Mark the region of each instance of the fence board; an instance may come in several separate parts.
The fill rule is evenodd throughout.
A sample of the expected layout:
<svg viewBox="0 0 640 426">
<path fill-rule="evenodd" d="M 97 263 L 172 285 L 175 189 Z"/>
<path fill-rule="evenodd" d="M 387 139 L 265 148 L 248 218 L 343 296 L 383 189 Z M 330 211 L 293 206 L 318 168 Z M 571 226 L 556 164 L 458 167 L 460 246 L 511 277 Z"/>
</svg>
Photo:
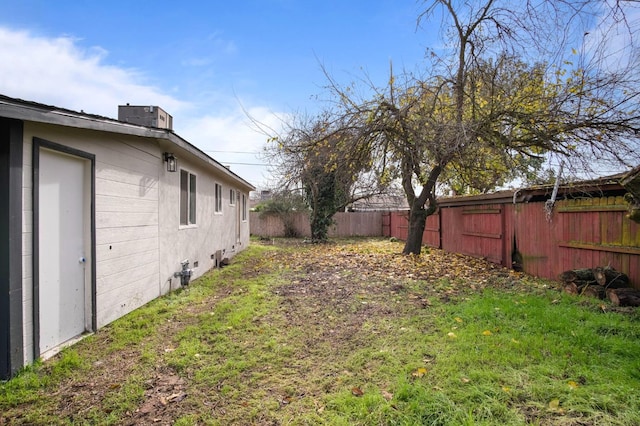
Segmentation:
<svg viewBox="0 0 640 426">
<path fill-rule="evenodd" d="M 423 234 L 423 244 L 430 246 L 430 247 L 441 248 L 441 242 L 440 233 L 441 231 L 440 216 L 439 212 L 429 216 L 428 215 L 425 226 L 425 230 Z"/>
</svg>

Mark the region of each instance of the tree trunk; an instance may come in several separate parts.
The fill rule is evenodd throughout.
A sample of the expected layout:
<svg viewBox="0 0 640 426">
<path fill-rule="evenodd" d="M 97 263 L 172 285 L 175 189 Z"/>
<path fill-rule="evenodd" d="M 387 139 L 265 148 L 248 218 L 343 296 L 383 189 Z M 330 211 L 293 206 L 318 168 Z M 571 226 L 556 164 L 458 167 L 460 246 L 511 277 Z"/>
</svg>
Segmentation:
<svg viewBox="0 0 640 426">
<path fill-rule="evenodd" d="M 426 223 L 426 219 L 428 215 L 426 210 L 422 207 L 418 208 L 414 207 L 410 210 L 409 221 L 409 226 L 407 239 L 403 251 L 404 255 L 413 254 L 418 255 L 421 253 L 422 241 L 424 231 Z"/>
<path fill-rule="evenodd" d="M 312 242 L 316 243 L 320 243 L 328 241 L 328 232 L 329 226 L 331 222 L 331 218 L 327 218 L 320 215 L 319 213 L 313 214 L 310 221 L 311 235 Z"/>
<path fill-rule="evenodd" d="M 605 287 L 597 284 L 587 284 L 578 288 L 578 294 L 585 296 L 592 297 L 600 299 L 604 299 L 606 296 L 606 291 Z"/>
<path fill-rule="evenodd" d="M 594 283 L 592 284 L 586 284 L 582 281 L 575 281 L 571 282 L 565 282 L 564 287 L 564 291 L 570 294 L 591 297 L 600 299 L 604 299 L 607 295 L 605 287 Z"/>
<path fill-rule="evenodd" d="M 617 271 L 613 268 L 609 267 L 598 267 L 593 269 L 594 276 L 598 284 L 610 289 L 621 288 L 629 287 L 629 279 L 627 275 L 621 272 Z"/>
<path fill-rule="evenodd" d="M 573 282 L 565 282 L 564 289 L 565 292 L 569 294 L 576 295 L 578 295 L 578 289 L 577 285 Z"/>
<path fill-rule="evenodd" d="M 608 289 L 629 287 L 629 279 L 627 275 L 610 267 L 598 267 L 591 269 L 575 269 L 566 271 L 561 274 L 559 278 L 566 284 L 573 283 L 579 288 L 589 284 L 593 285 L 596 284 Z"/>
<path fill-rule="evenodd" d="M 631 306 L 635 307 L 640 306 L 640 290 L 633 288 L 620 288 L 618 289 L 611 289 L 607 290 L 607 295 L 613 304 L 617 306 Z"/>
<path fill-rule="evenodd" d="M 575 269 L 563 272 L 560 276 L 561 280 L 566 283 L 570 282 L 574 282 L 578 284 L 579 282 L 590 283 L 588 282 L 596 283 L 596 278 L 592 269 Z"/>
</svg>

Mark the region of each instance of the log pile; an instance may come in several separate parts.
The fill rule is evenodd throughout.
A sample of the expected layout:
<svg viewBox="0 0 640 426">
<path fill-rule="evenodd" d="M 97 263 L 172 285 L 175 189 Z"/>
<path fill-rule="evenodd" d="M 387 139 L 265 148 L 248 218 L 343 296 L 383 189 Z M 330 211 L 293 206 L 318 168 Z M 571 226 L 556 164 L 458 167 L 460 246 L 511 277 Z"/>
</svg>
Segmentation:
<svg viewBox="0 0 640 426">
<path fill-rule="evenodd" d="M 564 285 L 564 291 L 571 294 L 582 295 L 603 299 L 608 298 L 615 306 L 640 306 L 640 290 L 630 287 L 629 279 L 627 275 L 610 267 L 599 267 L 591 269 L 576 269 L 565 271 L 559 276 Z"/>
</svg>

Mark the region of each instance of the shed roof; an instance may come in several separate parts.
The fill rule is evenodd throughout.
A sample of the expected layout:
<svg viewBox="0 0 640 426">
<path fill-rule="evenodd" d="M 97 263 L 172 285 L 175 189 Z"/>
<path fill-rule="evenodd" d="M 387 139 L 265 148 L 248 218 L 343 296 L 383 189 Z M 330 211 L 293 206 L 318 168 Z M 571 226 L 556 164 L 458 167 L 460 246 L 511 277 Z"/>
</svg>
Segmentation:
<svg viewBox="0 0 640 426">
<path fill-rule="evenodd" d="M 167 149 L 179 148 L 199 159 L 213 169 L 237 182 L 249 191 L 256 190 L 254 186 L 207 154 L 175 133 L 173 130 L 137 125 L 98 115 L 75 111 L 58 107 L 10 97 L 0 94 L 0 116 L 3 117 L 48 124 L 53 124 L 62 126 L 150 138 L 158 140 Z"/>
<path fill-rule="evenodd" d="M 640 202 L 640 166 L 638 166 L 633 169 L 624 175 L 620 181 L 621 185 L 630 193 Z"/>
<path fill-rule="evenodd" d="M 546 185 L 538 185 L 525 188 L 499 191 L 485 194 L 466 196 L 445 197 L 437 199 L 439 207 L 448 207 L 468 205 L 489 204 L 520 203 L 535 201 L 542 201 L 550 198 L 554 187 L 553 183 Z M 587 196 L 603 196 L 623 193 L 625 191 L 620 181 L 627 173 L 620 173 L 613 175 L 607 176 L 595 179 L 572 182 L 560 185 L 558 191 L 558 198 L 575 198 Z"/>
</svg>

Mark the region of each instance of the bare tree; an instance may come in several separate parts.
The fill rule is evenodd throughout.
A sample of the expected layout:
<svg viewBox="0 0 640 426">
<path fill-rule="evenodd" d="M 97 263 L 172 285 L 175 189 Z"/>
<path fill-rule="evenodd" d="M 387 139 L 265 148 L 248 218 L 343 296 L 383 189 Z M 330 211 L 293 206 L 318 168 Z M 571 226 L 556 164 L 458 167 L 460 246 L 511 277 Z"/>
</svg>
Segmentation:
<svg viewBox="0 0 640 426">
<path fill-rule="evenodd" d="M 511 3 L 492 0 L 481 2 L 436 0 L 428 2 L 421 23 L 441 12 L 451 44 L 444 57 L 435 56 L 430 78 L 415 83 L 399 97 L 390 83 L 378 110 L 388 125 L 385 131 L 390 146 L 399 147 L 399 161 L 403 184 L 411 208 L 409 234 L 404 250 L 405 254 L 420 252 L 425 217 L 437 209 L 436 190 L 438 180 L 459 170 L 470 173 L 474 162 L 486 158 L 500 159 L 494 165 L 508 165 L 516 162 L 526 170 L 548 155 L 566 158 L 574 171 L 597 171 L 605 163 L 631 165 L 639 161 L 638 148 L 639 115 L 638 110 L 638 73 L 632 65 L 613 68 L 607 56 L 597 50 L 581 53 L 567 44 L 575 41 L 576 26 L 593 21 L 599 10 L 590 1 L 528 2 L 520 10 Z M 622 20 L 624 15 L 619 2 L 607 9 Z M 527 48 L 528 55 L 517 54 Z M 407 94 L 414 99 L 413 103 L 406 99 Z"/>
<path fill-rule="evenodd" d="M 606 15 L 611 26 L 621 26 L 631 36 L 636 24 L 626 21 L 624 1 L 610 4 L 585 0 L 531 1 L 516 4 L 503 0 L 466 1 L 429 0 L 418 20 L 422 25 L 439 17 L 448 44 L 444 50 L 430 52 L 431 64 L 422 76 L 392 73 L 384 88 L 369 84 L 366 97 L 350 87 L 341 87 L 326 72 L 333 105 L 314 126 L 297 127 L 288 141 L 314 141 L 310 144 L 283 144 L 299 148 L 298 154 L 305 153 L 296 164 L 311 165 L 314 151 L 323 164 L 331 165 L 331 158 L 317 154 L 318 141 L 326 142 L 335 137 L 350 144 L 346 150 L 331 148 L 341 158 L 357 152 L 366 166 L 351 170 L 384 182 L 400 179 L 410 208 L 409 231 L 403 254 L 420 254 L 426 217 L 437 210 L 437 189 L 444 184 L 457 185 L 479 191 L 486 191 L 510 178 L 535 174 L 548 158 L 562 158 L 573 173 L 602 170 L 611 163 L 619 167 L 639 163 L 638 135 L 640 128 L 637 49 L 627 50 L 629 60 L 614 61 L 615 55 L 606 51 L 604 42 L 586 43 L 587 29 L 603 22 L 601 17 Z M 333 129 L 325 134 L 325 127 Z"/>
<path fill-rule="evenodd" d="M 297 116 L 286 124 L 285 131 L 278 135 L 273 135 L 269 146 L 264 154 L 280 177 L 280 187 L 292 190 L 298 189 L 304 196 L 310 211 L 310 221 L 312 242 L 326 242 L 334 214 L 345 209 L 351 203 L 384 192 L 382 181 L 371 174 L 372 159 L 375 151 L 368 143 L 362 143 L 361 135 L 358 134 L 359 128 L 345 120 L 349 117 L 327 111 L 313 117 Z"/>
</svg>

